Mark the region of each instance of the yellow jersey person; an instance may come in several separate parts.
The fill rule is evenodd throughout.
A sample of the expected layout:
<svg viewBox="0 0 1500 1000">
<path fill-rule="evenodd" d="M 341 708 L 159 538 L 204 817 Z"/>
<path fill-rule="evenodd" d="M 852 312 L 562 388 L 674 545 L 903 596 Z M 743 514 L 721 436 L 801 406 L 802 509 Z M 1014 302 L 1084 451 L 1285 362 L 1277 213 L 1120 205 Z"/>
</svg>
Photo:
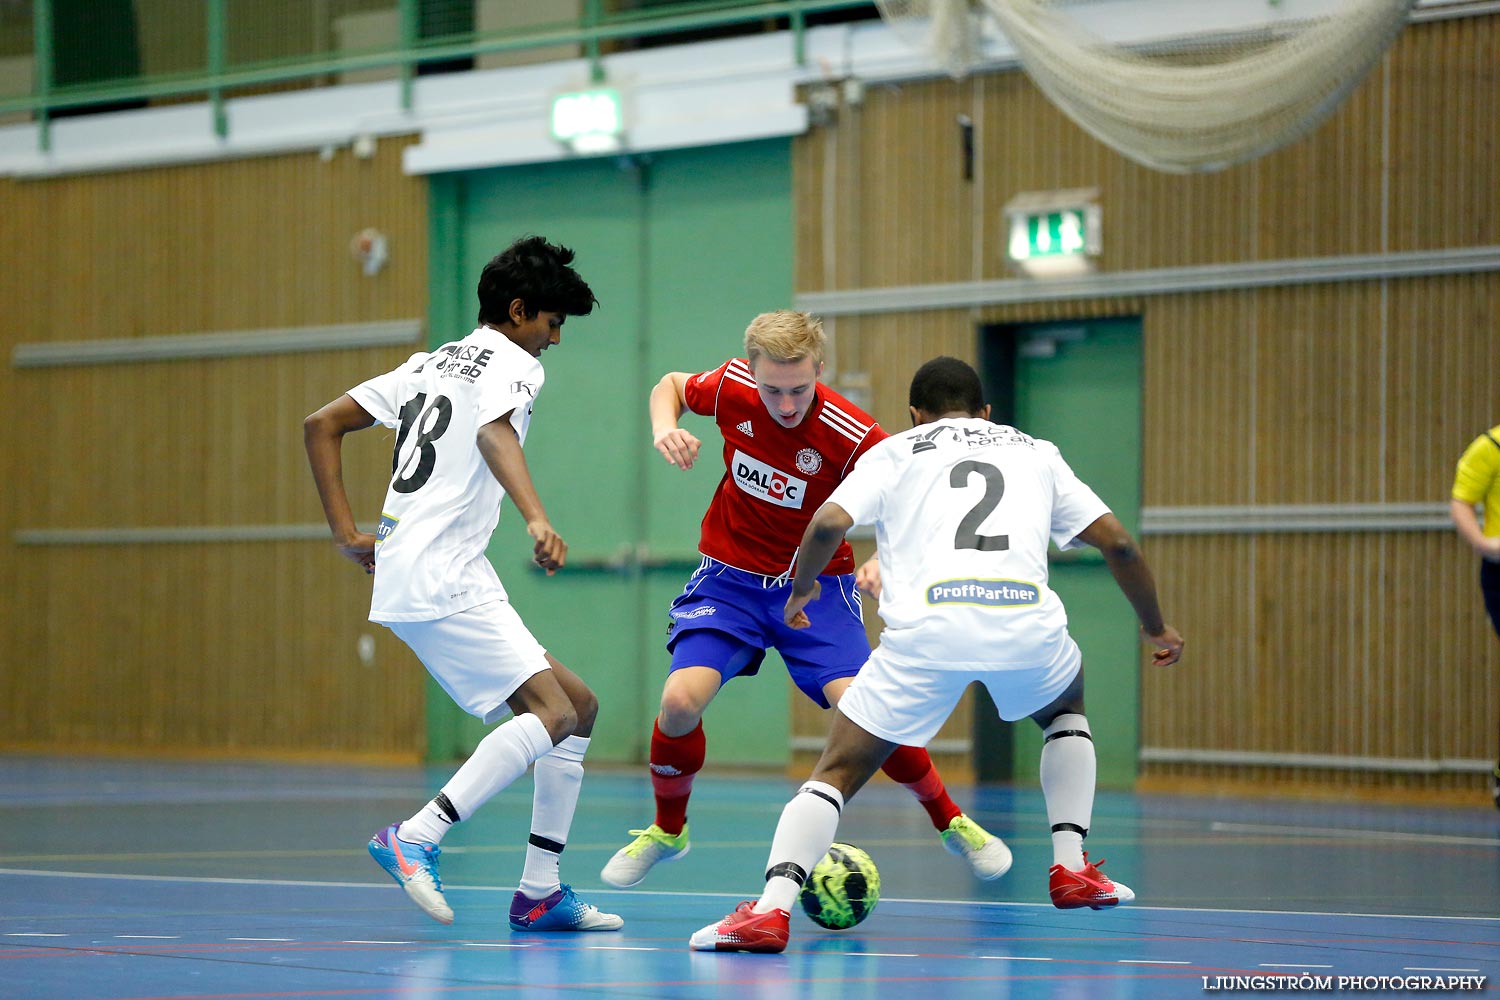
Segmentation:
<svg viewBox="0 0 1500 1000">
<path fill-rule="evenodd" d="M 1480 557 L 1480 585 L 1486 609 L 1495 630 L 1500 636 L 1500 425 L 1482 433 L 1469 444 L 1458 462 L 1451 494 L 1451 515 L 1459 535 Z M 1490 776 L 1490 790 L 1496 806 L 1500 809 L 1500 760 Z M 1482 508 L 1483 522 L 1476 514 L 1476 508 Z"/>
</svg>

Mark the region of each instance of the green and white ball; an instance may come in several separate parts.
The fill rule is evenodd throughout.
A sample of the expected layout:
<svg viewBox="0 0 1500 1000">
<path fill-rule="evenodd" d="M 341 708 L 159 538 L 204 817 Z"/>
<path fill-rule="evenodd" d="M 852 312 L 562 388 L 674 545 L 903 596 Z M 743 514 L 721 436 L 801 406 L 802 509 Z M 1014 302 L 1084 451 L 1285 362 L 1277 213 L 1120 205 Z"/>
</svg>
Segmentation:
<svg viewBox="0 0 1500 1000">
<path fill-rule="evenodd" d="M 880 876 L 875 864 L 866 852 L 849 844 L 833 843 L 827 854 L 812 870 L 801 890 L 800 898 L 803 909 L 814 923 L 829 929 L 848 929 L 862 922 L 873 910 L 879 898 Z"/>
</svg>

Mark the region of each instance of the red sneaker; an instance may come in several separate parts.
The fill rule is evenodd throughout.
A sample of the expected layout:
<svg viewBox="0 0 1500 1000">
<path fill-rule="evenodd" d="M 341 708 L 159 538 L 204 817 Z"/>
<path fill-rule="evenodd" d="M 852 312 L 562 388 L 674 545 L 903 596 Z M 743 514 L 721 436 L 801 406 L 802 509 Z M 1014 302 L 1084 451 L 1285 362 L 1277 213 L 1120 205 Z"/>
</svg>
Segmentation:
<svg viewBox="0 0 1500 1000">
<path fill-rule="evenodd" d="M 1097 910 L 1131 902 L 1135 899 L 1135 893 L 1129 887 L 1113 881 L 1098 869 L 1106 862 L 1089 863 L 1086 851 L 1084 855 L 1085 867 L 1080 871 L 1072 871 L 1059 864 L 1052 865 L 1049 874 L 1049 888 L 1052 901 L 1055 907 L 1065 909 L 1088 907 Z"/>
<path fill-rule="evenodd" d="M 690 948 L 700 951 L 728 951 L 770 953 L 781 953 L 787 946 L 789 935 L 789 912 L 778 908 L 762 913 L 753 912 L 755 901 L 744 901 L 739 904 L 732 913 L 716 923 L 707 926 L 694 933 L 690 940 Z"/>
</svg>

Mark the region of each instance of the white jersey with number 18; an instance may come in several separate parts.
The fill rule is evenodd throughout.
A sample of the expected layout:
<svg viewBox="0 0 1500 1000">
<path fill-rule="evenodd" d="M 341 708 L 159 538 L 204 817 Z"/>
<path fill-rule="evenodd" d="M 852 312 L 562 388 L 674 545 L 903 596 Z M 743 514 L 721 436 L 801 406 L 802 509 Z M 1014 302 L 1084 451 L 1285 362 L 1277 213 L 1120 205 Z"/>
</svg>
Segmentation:
<svg viewBox="0 0 1500 1000">
<path fill-rule="evenodd" d="M 519 440 L 524 443 L 534 401 L 545 379 L 540 362 L 499 332 L 482 326 L 460 341 L 415 355 L 396 369 L 351 389 L 348 394 L 383 425 L 397 430 L 390 482 L 377 532 L 376 561 L 370 621 L 383 622 L 434 620 L 507 596 L 485 553 L 505 494 L 476 445 L 478 428 L 508 413 Z"/>
<path fill-rule="evenodd" d="M 886 625 L 880 646 L 893 657 L 935 666 L 1025 668 L 1050 663 L 1067 636 L 1065 608 L 1048 585 L 1048 540 L 1064 548 L 1074 546 L 1077 534 L 1109 510 L 1096 494 L 1075 476 L 1053 443 L 1033 438 L 1011 427 L 976 418 L 952 418 L 918 426 L 889 438 L 871 449 L 830 497 L 859 524 L 875 523 L 882 585 L 879 612 Z"/>
</svg>

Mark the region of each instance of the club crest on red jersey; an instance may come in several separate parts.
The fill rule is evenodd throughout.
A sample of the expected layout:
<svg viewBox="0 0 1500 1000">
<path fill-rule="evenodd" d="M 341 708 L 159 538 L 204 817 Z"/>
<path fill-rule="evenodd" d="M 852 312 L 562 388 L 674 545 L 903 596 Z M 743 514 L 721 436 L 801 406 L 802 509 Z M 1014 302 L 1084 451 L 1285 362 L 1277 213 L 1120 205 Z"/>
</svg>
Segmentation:
<svg viewBox="0 0 1500 1000">
<path fill-rule="evenodd" d="M 823 466 L 823 457 L 815 448 L 803 448 L 796 454 L 795 461 L 797 469 L 807 475 L 815 475 Z"/>
</svg>

